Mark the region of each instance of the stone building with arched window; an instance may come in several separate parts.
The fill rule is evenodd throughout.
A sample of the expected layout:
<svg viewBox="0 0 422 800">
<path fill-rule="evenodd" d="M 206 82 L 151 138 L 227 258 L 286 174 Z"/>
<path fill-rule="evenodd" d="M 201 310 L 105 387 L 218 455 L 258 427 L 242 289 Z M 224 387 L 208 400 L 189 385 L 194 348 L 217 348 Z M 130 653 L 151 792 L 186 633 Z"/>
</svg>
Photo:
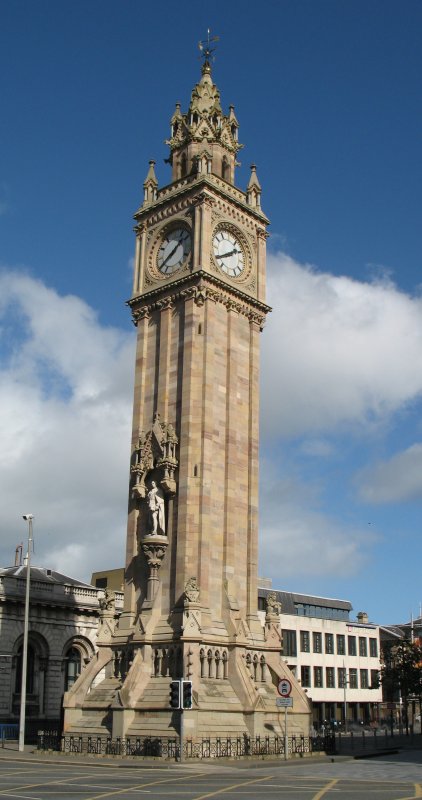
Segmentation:
<svg viewBox="0 0 422 800">
<path fill-rule="evenodd" d="M 27 674 L 27 701 L 26 706 L 27 734 L 44 725 L 55 727 L 60 720 L 63 694 L 71 688 L 85 666 L 95 654 L 99 615 L 99 600 L 104 591 L 64 575 L 54 570 L 33 566 L 31 571 Z M 20 705 L 26 576 L 26 566 L 17 566 L 0 570 L 0 722 L 19 722 Z"/>
</svg>

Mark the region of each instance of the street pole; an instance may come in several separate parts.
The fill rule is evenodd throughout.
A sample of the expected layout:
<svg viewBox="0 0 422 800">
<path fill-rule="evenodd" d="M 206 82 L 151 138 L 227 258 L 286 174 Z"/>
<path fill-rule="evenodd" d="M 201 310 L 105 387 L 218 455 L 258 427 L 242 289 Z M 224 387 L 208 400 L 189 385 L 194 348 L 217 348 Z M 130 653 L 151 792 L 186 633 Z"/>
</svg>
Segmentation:
<svg viewBox="0 0 422 800">
<path fill-rule="evenodd" d="M 32 541 L 32 530 L 33 514 L 23 515 L 23 519 L 28 521 L 28 546 L 26 564 L 26 589 L 25 600 L 24 627 L 22 661 L 21 690 L 20 714 L 19 735 L 19 752 L 24 752 L 25 736 L 26 691 L 28 646 L 29 612 L 30 580 L 30 564 Z"/>
<path fill-rule="evenodd" d="M 287 708 L 286 706 L 284 710 L 285 714 L 285 731 L 284 752 L 284 760 L 288 760 L 288 734 L 287 713 Z"/>
<path fill-rule="evenodd" d="M 347 672 L 345 666 L 345 662 L 343 659 L 344 679 L 344 687 L 343 685 L 344 691 L 344 715 L 345 729 L 345 733 L 347 733 L 347 702 L 346 698 L 347 680 Z"/>
<path fill-rule="evenodd" d="M 184 748 L 184 712 L 183 705 L 182 705 L 180 709 L 180 762 L 183 762 L 184 758 L 184 752 L 183 754 Z M 181 702 L 183 703 L 183 699 L 182 697 Z M 181 682 L 181 689 L 183 688 Z"/>
</svg>

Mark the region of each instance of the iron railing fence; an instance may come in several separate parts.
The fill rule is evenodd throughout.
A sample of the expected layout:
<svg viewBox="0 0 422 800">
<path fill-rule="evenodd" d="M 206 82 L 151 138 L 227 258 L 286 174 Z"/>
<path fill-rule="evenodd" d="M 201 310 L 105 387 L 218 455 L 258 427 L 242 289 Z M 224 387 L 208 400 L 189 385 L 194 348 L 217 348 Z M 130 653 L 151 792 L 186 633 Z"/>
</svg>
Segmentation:
<svg viewBox="0 0 422 800">
<path fill-rule="evenodd" d="M 52 731 L 38 731 L 38 751 L 52 750 L 68 753 L 120 756 L 145 756 L 175 759 L 180 758 L 180 741 L 178 737 L 129 737 L 112 739 L 111 737 L 97 736 L 81 736 L 69 734 L 62 735 Z M 238 737 L 205 738 L 198 740 L 185 739 L 183 750 L 184 757 L 190 759 L 225 758 L 236 758 L 252 756 L 284 756 L 285 741 L 284 737 L 257 736 L 253 737 L 245 735 Z M 304 755 L 316 752 L 335 753 L 335 737 L 331 734 L 323 736 L 308 737 L 302 736 L 293 736 L 288 738 L 288 755 Z"/>
</svg>

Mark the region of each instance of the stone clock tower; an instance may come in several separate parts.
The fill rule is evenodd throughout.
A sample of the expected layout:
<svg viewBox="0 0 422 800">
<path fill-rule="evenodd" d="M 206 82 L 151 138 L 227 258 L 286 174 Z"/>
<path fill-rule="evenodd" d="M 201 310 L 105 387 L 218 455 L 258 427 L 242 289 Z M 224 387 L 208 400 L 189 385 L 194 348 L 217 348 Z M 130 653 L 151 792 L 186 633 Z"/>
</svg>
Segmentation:
<svg viewBox="0 0 422 800">
<path fill-rule="evenodd" d="M 291 730 L 308 733 L 309 702 L 281 658 L 278 607 L 269 600 L 264 627 L 257 615 L 259 339 L 268 309 L 265 300 L 266 217 L 261 208 L 261 188 L 253 165 L 246 193 L 235 186 L 239 125 L 232 105 L 225 116 L 206 56 L 199 81 L 193 90 L 187 114 L 178 103 L 171 119 L 170 147 L 171 183 L 159 189 L 152 160 L 145 182 L 143 203 L 135 215 L 136 248 L 133 291 L 129 304 L 137 331 L 131 470 L 123 611 L 116 625 L 111 597 L 104 604 L 97 659 L 88 666 L 65 701 L 67 730 L 107 731 L 113 736 L 174 734 L 178 716 L 169 707 L 169 683 L 180 676 L 193 682 L 193 709 L 185 713 L 185 734 L 192 737 L 271 733 L 278 730 L 276 688 L 280 678 L 288 676 L 294 685 L 294 709 L 291 715 Z"/>
</svg>

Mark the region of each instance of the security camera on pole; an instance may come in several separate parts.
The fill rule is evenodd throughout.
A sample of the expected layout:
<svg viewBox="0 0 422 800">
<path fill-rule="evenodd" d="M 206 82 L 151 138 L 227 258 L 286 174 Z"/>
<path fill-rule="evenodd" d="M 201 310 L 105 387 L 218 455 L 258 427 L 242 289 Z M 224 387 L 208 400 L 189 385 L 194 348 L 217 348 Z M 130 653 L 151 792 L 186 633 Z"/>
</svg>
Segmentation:
<svg viewBox="0 0 422 800">
<path fill-rule="evenodd" d="M 24 514 L 23 519 L 28 522 L 28 547 L 26 561 L 26 587 L 25 602 L 24 625 L 22 660 L 21 693 L 19 733 L 19 751 L 24 752 L 25 736 L 26 691 L 27 667 L 28 639 L 29 617 L 30 570 L 30 560 L 33 537 L 32 532 L 33 514 Z"/>
</svg>

